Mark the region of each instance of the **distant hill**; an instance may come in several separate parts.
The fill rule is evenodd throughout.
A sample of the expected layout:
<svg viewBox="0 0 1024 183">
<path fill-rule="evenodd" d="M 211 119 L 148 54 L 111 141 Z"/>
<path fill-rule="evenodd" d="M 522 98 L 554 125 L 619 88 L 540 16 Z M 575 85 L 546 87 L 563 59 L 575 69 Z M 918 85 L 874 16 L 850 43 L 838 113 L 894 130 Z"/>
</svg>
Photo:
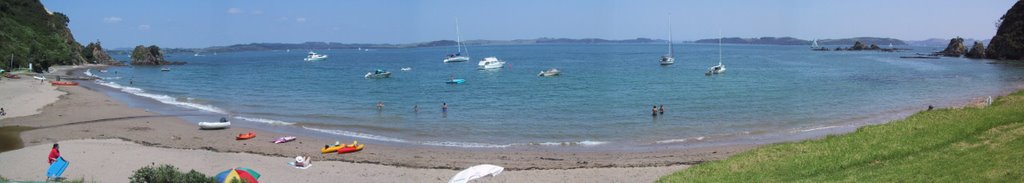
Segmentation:
<svg viewBox="0 0 1024 183">
<path fill-rule="evenodd" d="M 195 52 L 227 52 L 250 51 L 283 50 L 287 49 L 306 50 L 347 49 L 356 49 L 360 48 L 373 49 L 410 48 L 424 47 L 455 46 L 457 42 L 450 40 L 439 40 L 429 42 L 398 44 L 377 44 L 355 43 L 319 42 L 291 43 L 258 43 L 240 44 L 225 46 L 217 46 L 205 48 L 186 48 L 164 49 L 164 53 Z M 464 41 L 464 44 L 471 45 L 487 45 L 510 44 L 615 44 L 638 43 L 664 43 L 666 40 L 644 38 L 640 38 L 623 40 L 610 40 L 595 38 L 574 39 L 566 38 L 539 38 L 536 39 L 496 40 L 472 40 Z"/>
<path fill-rule="evenodd" d="M 721 43 L 738 44 L 755 44 L 778 45 L 811 45 L 811 40 L 804 40 L 791 37 L 771 37 L 749 38 L 743 38 L 733 37 L 731 38 L 723 38 Z M 822 39 L 818 40 L 818 45 L 844 45 L 842 46 L 853 45 L 855 42 L 859 41 L 865 44 L 887 45 L 891 43 L 894 45 L 907 45 L 902 40 L 890 38 L 864 37 L 855 37 L 857 38 L 834 39 Z M 694 42 L 698 43 L 718 43 L 718 38 L 712 38 L 710 39 L 701 39 Z"/>
<path fill-rule="evenodd" d="M 910 41 L 906 41 L 907 45 L 918 46 L 941 47 L 944 47 L 948 45 L 950 41 L 950 39 L 933 38 L 929 39 L 923 40 Z M 979 41 L 979 40 L 973 39 L 965 39 L 965 43 L 969 44 L 973 44 L 975 41 Z M 980 40 L 981 41 L 986 45 L 992 40 L 990 39 L 986 39 L 984 40 Z"/>
</svg>

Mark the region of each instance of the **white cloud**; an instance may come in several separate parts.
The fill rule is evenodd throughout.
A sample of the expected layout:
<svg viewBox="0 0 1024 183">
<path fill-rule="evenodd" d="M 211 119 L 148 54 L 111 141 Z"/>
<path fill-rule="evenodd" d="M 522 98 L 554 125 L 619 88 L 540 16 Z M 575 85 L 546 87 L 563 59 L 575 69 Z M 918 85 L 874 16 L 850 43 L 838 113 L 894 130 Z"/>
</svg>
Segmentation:
<svg viewBox="0 0 1024 183">
<path fill-rule="evenodd" d="M 123 21 L 123 19 L 119 17 L 105 17 L 107 18 L 103 18 L 103 22 L 108 23 L 118 23 L 122 21 Z"/>
<path fill-rule="evenodd" d="M 239 8 L 228 8 L 227 11 L 227 13 L 234 14 L 239 14 L 243 13 L 243 10 Z"/>
<path fill-rule="evenodd" d="M 301 23 L 306 22 L 307 20 L 307 19 L 303 17 L 298 17 L 300 18 L 296 18 L 295 21 Z"/>
<path fill-rule="evenodd" d="M 142 24 L 144 25 L 140 25 L 139 24 L 138 29 L 143 31 L 147 31 L 151 29 L 151 27 L 152 26 L 148 25 Z"/>
</svg>

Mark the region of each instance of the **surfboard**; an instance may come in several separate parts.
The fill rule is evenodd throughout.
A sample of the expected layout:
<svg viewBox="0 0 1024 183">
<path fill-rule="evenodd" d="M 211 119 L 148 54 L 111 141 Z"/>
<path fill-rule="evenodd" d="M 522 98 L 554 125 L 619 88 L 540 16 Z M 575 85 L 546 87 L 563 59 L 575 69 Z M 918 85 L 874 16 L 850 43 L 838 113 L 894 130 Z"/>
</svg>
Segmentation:
<svg viewBox="0 0 1024 183">
<path fill-rule="evenodd" d="M 54 179 L 59 178 L 65 170 L 69 164 L 68 162 L 61 157 L 58 157 L 55 162 L 52 163 L 48 169 L 46 173 L 47 178 Z"/>
</svg>

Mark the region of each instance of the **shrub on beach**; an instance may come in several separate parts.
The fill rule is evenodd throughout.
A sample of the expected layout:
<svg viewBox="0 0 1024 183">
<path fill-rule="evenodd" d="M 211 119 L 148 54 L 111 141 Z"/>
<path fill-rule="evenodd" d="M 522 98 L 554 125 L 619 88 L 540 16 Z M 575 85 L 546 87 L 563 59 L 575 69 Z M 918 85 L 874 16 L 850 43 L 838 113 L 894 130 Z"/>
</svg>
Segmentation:
<svg viewBox="0 0 1024 183">
<path fill-rule="evenodd" d="M 180 172 L 177 168 L 171 165 L 161 165 L 159 166 L 147 166 L 134 171 L 133 175 L 129 178 L 131 183 L 189 183 L 204 182 L 213 183 L 217 181 L 212 177 L 207 176 L 194 170 L 190 170 L 189 172 L 185 173 Z"/>
</svg>

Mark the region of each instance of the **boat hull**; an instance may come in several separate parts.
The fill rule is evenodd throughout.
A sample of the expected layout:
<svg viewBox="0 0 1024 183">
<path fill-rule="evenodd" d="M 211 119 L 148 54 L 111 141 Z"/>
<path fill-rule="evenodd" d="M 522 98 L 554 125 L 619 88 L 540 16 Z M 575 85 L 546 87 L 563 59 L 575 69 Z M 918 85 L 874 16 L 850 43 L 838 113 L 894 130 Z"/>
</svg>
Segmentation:
<svg viewBox="0 0 1024 183">
<path fill-rule="evenodd" d="M 231 124 L 230 122 L 199 122 L 198 125 L 200 128 L 201 129 L 205 130 L 222 129 L 228 128 Z"/>
<path fill-rule="evenodd" d="M 458 57 L 452 57 L 446 58 L 442 61 L 445 63 L 452 62 L 465 62 L 471 59 L 468 58 L 470 57 L 460 56 L 456 56 Z"/>
</svg>

